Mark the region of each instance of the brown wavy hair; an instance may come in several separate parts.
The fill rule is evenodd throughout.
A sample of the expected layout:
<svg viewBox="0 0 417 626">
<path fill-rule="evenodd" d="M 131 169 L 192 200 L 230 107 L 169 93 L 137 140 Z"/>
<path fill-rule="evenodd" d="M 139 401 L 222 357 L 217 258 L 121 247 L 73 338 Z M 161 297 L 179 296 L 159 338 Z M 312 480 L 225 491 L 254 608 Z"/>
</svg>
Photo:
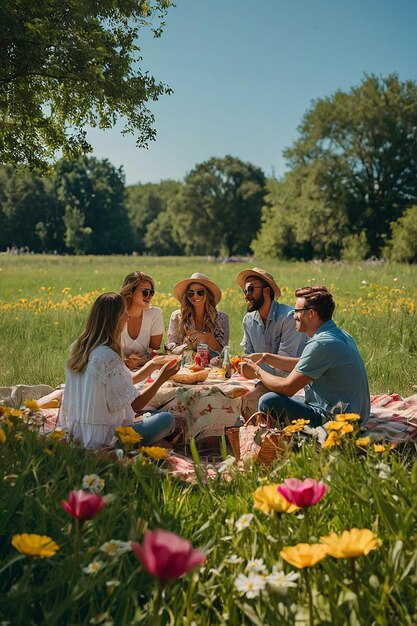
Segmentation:
<svg viewBox="0 0 417 626">
<path fill-rule="evenodd" d="M 139 271 L 135 271 L 126 276 L 124 280 L 120 291 L 121 295 L 125 298 L 127 306 L 130 307 L 132 300 L 132 296 L 135 290 L 142 281 L 150 282 L 154 291 L 155 291 L 155 282 L 153 278 L 149 275 L 145 273 Z"/>
<path fill-rule="evenodd" d="M 86 322 L 85 328 L 81 335 L 77 338 L 72 347 L 70 357 L 67 364 L 69 368 L 75 372 L 81 372 L 86 368 L 91 351 L 95 348 L 101 345 L 108 346 L 121 356 L 120 333 L 118 326 L 121 316 L 125 308 L 126 304 L 125 300 L 120 293 L 112 292 L 108 292 L 100 295 L 94 302 Z"/>
<path fill-rule="evenodd" d="M 295 291 L 295 296 L 298 298 L 304 298 L 306 301 L 306 306 L 316 310 L 321 320 L 326 321 L 331 320 L 335 309 L 335 303 L 332 295 L 324 285 L 314 285 L 300 288 Z"/>
<path fill-rule="evenodd" d="M 184 339 L 188 331 L 192 328 L 193 316 L 193 307 L 185 292 L 182 298 L 181 303 L 181 312 L 179 324 L 179 330 L 181 338 Z M 205 305 L 204 328 L 205 332 L 214 333 L 217 320 L 217 312 L 214 297 L 211 291 L 204 287 L 207 294 L 207 299 Z M 198 280 L 193 281 L 199 284 Z"/>
</svg>

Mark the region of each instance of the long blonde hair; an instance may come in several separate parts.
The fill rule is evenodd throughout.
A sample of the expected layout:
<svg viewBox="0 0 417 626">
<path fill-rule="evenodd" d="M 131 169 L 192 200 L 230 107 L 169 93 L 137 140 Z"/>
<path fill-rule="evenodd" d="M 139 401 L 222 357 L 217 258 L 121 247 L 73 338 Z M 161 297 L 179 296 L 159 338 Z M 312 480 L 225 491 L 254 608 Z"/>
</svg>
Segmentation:
<svg viewBox="0 0 417 626">
<path fill-rule="evenodd" d="M 155 292 L 155 282 L 153 278 L 149 275 L 145 273 L 139 271 L 135 271 L 126 276 L 124 280 L 120 291 L 121 295 L 125 298 L 128 309 L 131 306 L 132 296 L 135 290 L 141 282 L 146 281 L 152 285 L 152 288 Z"/>
<path fill-rule="evenodd" d="M 121 355 L 119 321 L 126 305 L 125 300 L 120 293 L 112 292 L 108 292 L 100 295 L 94 302 L 86 322 L 85 329 L 77 339 L 73 345 L 69 359 L 67 364 L 69 368 L 75 372 L 81 372 L 86 368 L 91 351 L 95 348 L 101 345 L 107 346 L 114 350 L 117 354 Z"/>
<path fill-rule="evenodd" d="M 179 330 L 180 336 L 183 340 L 187 333 L 193 326 L 193 307 L 185 292 L 182 298 L 181 303 L 181 312 L 179 324 Z M 205 311 L 203 329 L 205 332 L 214 333 L 217 320 L 217 312 L 214 297 L 211 291 L 206 288 L 207 299 L 205 305 Z"/>
</svg>

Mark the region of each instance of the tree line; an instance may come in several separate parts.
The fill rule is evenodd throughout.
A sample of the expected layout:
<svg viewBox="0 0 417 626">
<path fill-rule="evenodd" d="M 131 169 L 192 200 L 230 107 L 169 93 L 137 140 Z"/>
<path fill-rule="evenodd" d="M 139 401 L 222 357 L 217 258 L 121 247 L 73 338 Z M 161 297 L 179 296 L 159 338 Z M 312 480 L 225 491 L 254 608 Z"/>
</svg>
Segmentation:
<svg viewBox="0 0 417 626">
<path fill-rule="evenodd" d="M 0 167 L 0 248 L 28 246 L 32 251 L 84 254 L 132 253 L 159 255 L 233 255 L 253 252 L 260 257 L 310 259 L 314 258 L 356 260 L 372 256 L 412 262 L 417 262 L 417 85 L 412 81 L 401 82 L 396 74 L 382 78 L 366 75 L 358 87 L 315 101 L 302 119 L 297 140 L 285 153 L 289 171 L 281 178 L 267 178 L 260 168 L 234 157 L 212 158 L 198 165 L 180 181 L 169 180 L 126 187 L 123 168 L 116 169 L 109 161 L 86 156 L 61 160 L 47 176 L 7 164 Z"/>
</svg>

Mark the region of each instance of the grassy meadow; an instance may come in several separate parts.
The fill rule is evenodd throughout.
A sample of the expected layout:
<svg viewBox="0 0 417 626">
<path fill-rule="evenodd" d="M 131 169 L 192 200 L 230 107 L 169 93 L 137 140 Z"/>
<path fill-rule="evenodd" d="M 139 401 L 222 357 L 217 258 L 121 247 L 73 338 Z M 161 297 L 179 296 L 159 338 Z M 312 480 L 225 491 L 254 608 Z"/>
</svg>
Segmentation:
<svg viewBox="0 0 417 626">
<path fill-rule="evenodd" d="M 2 254 L 0 258 L 0 330 L 2 357 L 0 364 L 0 385 L 45 383 L 54 386 L 62 381 L 70 344 L 79 333 L 91 303 L 100 292 L 119 289 L 126 274 L 137 269 L 149 273 L 156 279 L 157 287 L 154 304 L 162 308 L 167 329 L 170 314 L 178 305 L 172 294 L 175 283 L 197 271 L 204 272 L 223 289 L 223 299 L 219 307 L 229 315 L 231 327 L 231 353 L 240 354 L 241 321 L 245 311 L 244 301 L 234 278 L 241 269 L 258 265 L 273 273 L 282 290 L 281 302 L 294 304 L 294 289 L 307 284 L 324 284 L 332 289 L 336 302 L 335 321 L 354 336 L 366 364 L 372 393 L 395 392 L 408 396 L 414 394 L 417 381 L 417 267 L 403 265 L 304 263 L 298 262 L 254 261 L 250 264 L 234 263 L 215 263 L 204 258 L 104 257 L 15 256 Z"/>
<path fill-rule="evenodd" d="M 224 462 L 209 472 L 198 464 L 194 483 L 168 473 L 167 461 L 142 449 L 136 457 L 128 456 L 133 444 L 120 442 L 120 452 L 106 455 L 82 452 L 72 443 L 59 439 L 59 432 L 49 436 L 39 434 L 29 407 L 22 412 L 0 409 L 0 620 L 4 625 L 207 626 L 414 626 L 417 622 L 417 511 L 415 504 L 417 465 L 414 445 L 398 448 L 362 441 L 355 421 L 345 421 L 339 443 L 322 449 L 295 424 L 289 449 L 269 467 L 249 462 L 239 468 L 223 449 Z M 62 382 L 70 343 L 79 333 L 91 302 L 100 291 L 118 289 L 126 273 L 140 268 L 157 278 L 156 305 L 163 307 L 166 324 L 176 303 L 171 294 L 174 283 L 196 271 L 205 272 L 223 288 L 224 298 L 220 307 L 231 316 L 231 351 L 238 354 L 244 303 L 234 280 L 245 264 L 217 264 L 204 259 L 108 257 L 88 258 L 0 255 L 1 354 L 0 385 L 47 383 L 53 385 Z M 272 272 L 283 289 L 282 301 L 293 303 L 293 289 L 306 284 L 325 283 L 336 296 L 336 322 L 353 334 L 365 359 L 372 392 L 395 391 L 407 396 L 416 393 L 416 338 L 417 268 L 404 266 L 253 262 L 248 266 L 260 265 Z M 194 549 L 204 551 L 205 561 L 179 578 L 180 572 L 165 581 L 161 574 L 163 550 L 156 554 L 154 566 L 138 558 L 134 542 L 143 545 L 146 530 L 164 529 L 190 541 Z M 314 478 L 321 497 L 298 509 L 277 498 L 277 487 L 289 478 Z M 81 489 L 100 506 L 83 516 L 69 511 L 69 492 Z M 46 537 L 21 537 L 25 533 Z"/>
</svg>

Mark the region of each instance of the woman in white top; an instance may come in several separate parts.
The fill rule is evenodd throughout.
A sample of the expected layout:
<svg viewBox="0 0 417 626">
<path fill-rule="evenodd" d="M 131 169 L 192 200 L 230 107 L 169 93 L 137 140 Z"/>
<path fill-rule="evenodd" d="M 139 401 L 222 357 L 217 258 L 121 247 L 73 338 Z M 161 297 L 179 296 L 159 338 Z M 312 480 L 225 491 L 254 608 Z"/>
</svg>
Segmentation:
<svg viewBox="0 0 417 626">
<path fill-rule="evenodd" d="M 161 308 L 151 306 L 151 301 L 155 291 L 155 283 L 153 278 L 147 274 L 137 271 L 130 274 L 124 279 L 121 292 L 126 301 L 128 312 L 128 321 L 121 335 L 121 344 L 125 363 L 130 369 L 134 369 L 143 364 L 153 356 L 153 350 L 158 350 L 161 345 L 164 332 L 164 322 Z"/>
<path fill-rule="evenodd" d="M 161 439 L 173 430 L 174 420 L 170 413 L 157 413 L 134 424 L 134 417 L 151 399 L 162 384 L 178 371 L 179 364 L 164 356 L 158 357 L 150 361 L 133 375 L 125 365 L 121 356 L 120 336 L 128 317 L 125 299 L 118 293 L 110 292 L 100 295 L 94 303 L 86 323 L 85 329 L 72 346 L 69 360 L 67 364 L 65 390 L 60 415 L 60 425 L 83 447 L 90 449 L 98 449 L 104 446 L 111 446 L 116 443 L 115 427 L 130 425 L 143 436 L 143 443 L 147 445 Z M 133 385 L 145 379 L 158 368 L 161 368 L 155 380 L 144 389 L 142 393 Z"/>
</svg>

